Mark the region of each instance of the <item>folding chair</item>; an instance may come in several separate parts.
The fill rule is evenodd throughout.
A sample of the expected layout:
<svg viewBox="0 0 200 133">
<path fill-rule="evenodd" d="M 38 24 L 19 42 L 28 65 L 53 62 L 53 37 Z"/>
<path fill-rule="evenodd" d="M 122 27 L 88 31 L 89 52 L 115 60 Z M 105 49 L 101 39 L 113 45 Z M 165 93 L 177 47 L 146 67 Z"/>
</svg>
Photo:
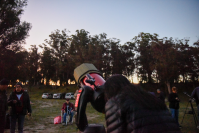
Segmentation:
<svg viewBox="0 0 200 133">
<path fill-rule="evenodd" d="M 66 119 L 66 123 L 65 124 L 67 125 L 70 119 L 70 114 L 69 116 L 70 112 L 71 111 L 67 111 Z M 61 123 L 63 121 L 63 117 L 62 110 L 61 111 Z M 74 115 L 72 118 L 72 122 L 70 123 L 73 123 L 73 119 Z"/>
</svg>

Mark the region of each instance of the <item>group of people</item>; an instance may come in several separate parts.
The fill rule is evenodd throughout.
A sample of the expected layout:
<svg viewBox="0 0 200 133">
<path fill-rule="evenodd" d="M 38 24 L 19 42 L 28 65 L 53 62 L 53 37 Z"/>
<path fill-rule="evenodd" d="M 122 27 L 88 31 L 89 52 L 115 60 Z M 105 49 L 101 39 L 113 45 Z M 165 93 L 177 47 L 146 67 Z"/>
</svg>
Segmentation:
<svg viewBox="0 0 200 133">
<path fill-rule="evenodd" d="M 174 132 L 178 133 L 181 132 L 179 127 L 178 118 L 178 114 L 179 104 L 180 100 L 177 94 L 177 88 L 172 86 L 172 92 L 168 97 L 170 113 L 165 103 L 165 97 L 164 93 L 157 89 L 158 98 L 142 89 L 138 86 L 130 83 L 128 79 L 122 75 L 118 74 L 112 76 L 107 79 L 104 85 L 104 92 L 106 104 L 105 107 L 105 116 L 107 129 L 107 133 L 115 132 L 118 133 L 132 133 L 130 132 L 151 133 Z M 11 128 L 10 132 L 14 133 L 15 131 L 16 120 L 18 119 L 18 129 L 19 133 L 23 132 L 24 117 L 26 113 L 31 114 L 31 109 L 30 100 L 28 94 L 23 90 L 20 82 L 16 84 L 16 89 L 12 92 L 7 100 L 5 92 L 8 84 L 7 80 L 4 79 L 0 81 L 0 133 L 3 133 L 5 122 L 5 114 L 8 108 L 7 106 L 12 106 L 10 121 L 11 119 Z M 66 121 L 66 115 L 70 114 L 70 123 L 73 117 L 75 108 L 73 104 L 69 102 L 69 98 L 65 100 L 67 101 L 63 104 L 62 109 L 64 115 L 63 119 L 63 123 L 67 122 Z M 196 89 L 195 95 L 198 91 Z"/>
<path fill-rule="evenodd" d="M 169 108 L 172 116 L 176 121 L 176 122 L 179 127 L 180 129 L 181 127 L 181 126 L 178 121 L 179 109 L 179 104 L 180 100 L 177 93 L 177 89 L 176 87 L 172 87 L 172 93 L 169 94 L 168 98 L 169 104 Z M 164 104 L 165 102 L 165 94 L 159 89 L 157 89 L 157 93 L 156 95 L 158 99 L 160 99 Z"/>
<path fill-rule="evenodd" d="M 140 88 L 138 85 L 131 84 L 127 78 L 121 75 L 117 74 L 112 76 L 105 81 L 104 87 L 106 103 L 105 108 L 105 113 L 107 129 L 107 133 L 115 132 L 118 133 L 129 133 L 133 132 L 148 133 L 177 132 L 176 133 L 182 132 L 180 130 L 180 126 L 178 122 L 179 104 L 180 100 L 177 91 L 177 87 L 172 87 L 172 93 L 170 93 L 168 97 L 170 112 L 165 103 L 165 94 L 158 89 L 156 95 L 152 95 L 152 93 L 149 93 Z M 195 98 L 197 103 L 199 100 L 199 90 L 197 86 L 193 92 L 191 96 Z M 198 102 L 197 105 L 198 108 Z"/>
<path fill-rule="evenodd" d="M 178 125 L 181 129 L 182 126 L 179 123 L 178 121 L 179 111 L 180 106 L 179 105 L 180 99 L 177 93 L 177 91 L 178 91 L 176 87 L 172 87 L 172 93 L 170 93 L 168 97 L 169 105 L 170 112 L 172 116 L 176 121 Z M 191 99 L 193 99 L 194 98 L 196 102 L 197 108 L 197 112 L 199 112 L 199 87 L 196 87 L 193 91 L 191 95 Z M 151 94 L 155 95 L 156 97 L 165 103 L 165 94 L 159 89 L 157 89 L 157 93 L 155 94 L 151 92 Z"/>
<path fill-rule="evenodd" d="M 0 133 L 4 133 L 4 130 L 6 122 L 5 119 L 6 113 L 8 110 L 8 106 L 11 106 L 11 110 L 9 111 L 10 117 L 10 133 L 15 133 L 16 122 L 18 122 L 18 131 L 19 133 L 23 133 L 23 128 L 25 117 L 25 115 L 31 115 L 32 111 L 31 109 L 30 100 L 29 96 L 27 92 L 23 90 L 21 82 L 19 82 L 14 86 L 16 86 L 15 90 L 11 93 L 8 99 L 7 98 L 6 92 L 9 82 L 8 80 L 4 79 L 3 78 L 0 82 Z"/>
</svg>

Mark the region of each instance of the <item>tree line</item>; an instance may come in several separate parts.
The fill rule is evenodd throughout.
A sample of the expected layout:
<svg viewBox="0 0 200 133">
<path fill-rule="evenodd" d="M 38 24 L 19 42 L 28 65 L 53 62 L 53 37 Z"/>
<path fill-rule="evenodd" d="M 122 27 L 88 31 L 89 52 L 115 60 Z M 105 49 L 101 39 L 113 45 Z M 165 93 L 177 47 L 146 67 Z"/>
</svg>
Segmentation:
<svg viewBox="0 0 200 133">
<path fill-rule="evenodd" d="M 0 72 L 1 70 L 0 78 L 8 78 L 13 84 L 18 79 L 23 82 L 28 81 L 29 85 L 44 84 L 44 78 L 47 86 L 49 84 L 49 80 L 56 81 L 60 80 L 60 85 L 68 85 L 68 80 L 74 80 L 73 73 L 74 69 L 83 63 L 91 63 L 95 65 L 97 69 L 101 71 L 105 79 L 114 74 L 122 74 L 129 77 L 136 73 L 141 83 L 149 82 L 147 83 L 165 83 L 170 89 L 170 83 L 179 82 L 199 82 L 199 41 L 194 42 L 192 46 L 188 45 L 189 39 L 177 39 L 164 37 L 160 39 L 158 34 L 140 33 L 131 40 L 122 45 L 119 39 L 113 38 L 107 38 L 107 34 L 103 33 L 98 35 L 91 36 L 85 29 L 77 30 L 75 34 L 69 36 L 69 31 L 65 30 L 55 30 L 49 35 L 50 39 L 46 39 L 43 44 L 40 44 L 39 47 L 32 45 L 29 51 L 23 48 L 23 43 L 31 28 L 31 24 L 29 23 L 20 21 L 20 15 L 23 14 L 23 7 L 27 5 L 27 1 L 10 1 L 2 0 L 0 6 L 0 19 L 1 17 L 0 26 Z M 42 52 L 38 52 L 40 48 Z"/>
</svg>

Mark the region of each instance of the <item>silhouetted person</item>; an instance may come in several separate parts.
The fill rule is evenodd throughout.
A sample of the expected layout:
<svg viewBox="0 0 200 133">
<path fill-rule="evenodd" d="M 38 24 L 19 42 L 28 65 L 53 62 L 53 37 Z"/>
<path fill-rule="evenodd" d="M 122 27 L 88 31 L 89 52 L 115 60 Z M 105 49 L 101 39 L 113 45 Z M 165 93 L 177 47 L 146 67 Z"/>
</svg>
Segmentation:
<svg viewBox="0 0 200 133">
<path fill-rule="evenodd" d="M 3 78 L 0 82 L 0 133 L 4 133 L 5 124 L 6 120 L 5 122 L 6 111 L 8 110 L 7 101 L 7 97 L 6 92 L 9 82 L 8 80 L 4 79 Z"/>
</svg>

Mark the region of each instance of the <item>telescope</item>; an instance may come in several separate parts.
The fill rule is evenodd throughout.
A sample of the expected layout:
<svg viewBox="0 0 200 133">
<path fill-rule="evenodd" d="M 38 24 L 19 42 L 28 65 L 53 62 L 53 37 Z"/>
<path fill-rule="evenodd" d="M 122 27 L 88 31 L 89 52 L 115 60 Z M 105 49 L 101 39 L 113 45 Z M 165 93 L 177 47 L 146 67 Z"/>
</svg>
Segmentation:
<svg viewBox="0 0 200 133">
<path fill-rule="evenodd" d="M 185 114 L 193 114 L 193 116 L 196 128 L 198 126 L 198 122 L 197 117 L 192 104 L 192 100 L 196 100 L 190 96 L 187 92 L 182 92 L 190 98 L 187 105 L 181 122 L 182 125 L 185 115 Z M 187 111 L 189 112 L 187 113 L 186 112 L 188 108 L 189 102 L 192 110 L 191 111 Z"/>
<path fill-rule="evenodd" d="M 190 102 L 192 102 L 192 100 L 196 100 L 190 96 L 192 95 L 190 95 L 186 92 L 182 92 L 190 98 L 189 101 Z"/>
<path fill-rule="evenodd" d="M 93 108 L 97 111 L 101 113 L 104 113 L 105 111 L 105 107 L 104 90 L 103 85 L 105 82 L 100 71 L 92 64 L 88 63 L 84 63 L 74 69 L 74 77 L 77 83 L 80 88 L 77 95 L 75 102 L 75 108 L 77 108 L 77 115 L 75 116 L 76 122 L 76 124 L 81 133 L 106 133 L 104 125 L 100 124 L 88 124 L 87 116 L 85 110 L 86 112 L 87 103 L 89 103 L 90 102 Z"/>
<path fill-rule="evenodd" d="M 182 92 L 190 98 L 192 97 L 186 92 Z"/>
</svg>

